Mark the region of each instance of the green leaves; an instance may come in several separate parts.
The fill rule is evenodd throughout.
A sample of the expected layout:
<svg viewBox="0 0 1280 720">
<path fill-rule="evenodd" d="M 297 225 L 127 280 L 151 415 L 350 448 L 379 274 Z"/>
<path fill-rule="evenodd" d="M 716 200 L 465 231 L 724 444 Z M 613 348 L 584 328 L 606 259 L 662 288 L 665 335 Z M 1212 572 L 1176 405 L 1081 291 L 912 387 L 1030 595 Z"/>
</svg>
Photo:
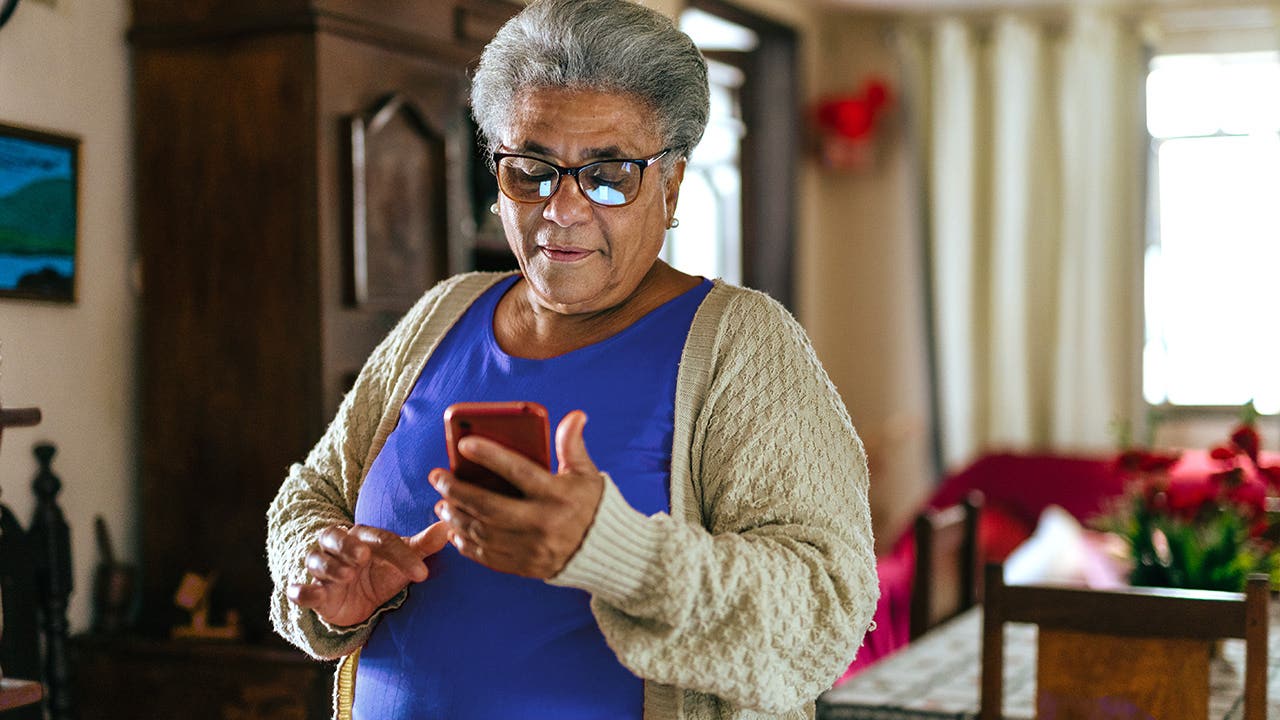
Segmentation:
<svg viewBox="0 0 1280 720">
<path fill-rule="evenodd" d="M 1196 518 L 1189 521 L 1152 510 L 1142 496 L 1132 498 L 1130 521 L 1112 526 L 1112 530 L 1118 532 L 1128 540 L 1135 563 L 1129 579 L 1132 584 L 1139 585 L 1231 591 L 1242 591 L 1248 574 L 1263 571 L 1275 577 L 1280 573 L 1276 550 L 1250 536 L 1250 529 L 1241 515 L 1230 505 L 1218 505 L 1204 509 Z"/>
</svg>

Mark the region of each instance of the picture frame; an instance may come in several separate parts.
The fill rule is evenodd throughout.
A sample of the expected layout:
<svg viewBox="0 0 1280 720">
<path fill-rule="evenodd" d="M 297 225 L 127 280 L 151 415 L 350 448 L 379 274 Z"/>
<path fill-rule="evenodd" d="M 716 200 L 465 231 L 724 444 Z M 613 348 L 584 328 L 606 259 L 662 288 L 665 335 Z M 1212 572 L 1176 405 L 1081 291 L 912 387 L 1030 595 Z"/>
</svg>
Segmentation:
<svg viewBox="0 0 1280 720">
<path fill-rule="evenodd" d="M 348 117 L 349 200 L 347 212 L 351 236 L 346 291 L 348 303 L 362 309 L 404 312 L 428 289 L 446 276 L 448 255 L 446 175 L 447 166 L 445 133 L 435 128 L 419 108 L 402 93 L 392 93 L 382 98 L 361 113 Z"/>
<path fill-rule="evenodd" d="M 16 298 L 70 303 L 75 301 L 78 270 L 79 186 L 79 138 L 14 125 L 0 124 L 0 298 Z"/>
</svg>

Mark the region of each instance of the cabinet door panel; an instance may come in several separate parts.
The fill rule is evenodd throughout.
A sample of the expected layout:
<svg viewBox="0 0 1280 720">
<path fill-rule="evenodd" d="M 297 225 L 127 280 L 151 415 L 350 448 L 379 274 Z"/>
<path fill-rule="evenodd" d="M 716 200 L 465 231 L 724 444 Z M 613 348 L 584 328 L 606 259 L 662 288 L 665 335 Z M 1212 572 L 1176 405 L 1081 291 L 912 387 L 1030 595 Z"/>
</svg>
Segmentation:
<svg viewBox="0 0 1280 720">
<path fill-rule="evenodd" d="M 335 412 L 351 374 L 357 371 L 371 350 L 414 299 L 438 280 L 467 268 L 467 248 L 472 241 L 471 203 L 466 190 L 474 140 L 468 129 L 465 68 L 440 63 L 337 35 L 322 34 L 316 43 L 319 72 L 319 211 L 324 319 L 325 412 Z M 386 255 L 386 246 L 368 247 L 367 267 L 369 287 L 399 290 L 416 282 L 418 286 L 407 298 L 403 292 L 375 294 L 373 302 L 353 303 L 355 267 L 353 160 L 349 151 L 351 118 L 364 115 L 392 94 L 400 97 L 425 126 L 419 134 L 403 107 L 375 139 L 375 159 L 395 158 L 393 147 L 398 144 L 415 151 L 421 164 L 420 192 L 381 203 L 394 188 L 383 182 L 367 208 L 367 227 L 384 233 L 409 219 L 422 224 L 410 229 L 420 238 L 428 239 L 433 245 L 404 256 Z M 406 260 L 423 263 L 414 268 L 395 268 Z M 413 166 L 403 156 L 393 172 Z"/>
</svg>

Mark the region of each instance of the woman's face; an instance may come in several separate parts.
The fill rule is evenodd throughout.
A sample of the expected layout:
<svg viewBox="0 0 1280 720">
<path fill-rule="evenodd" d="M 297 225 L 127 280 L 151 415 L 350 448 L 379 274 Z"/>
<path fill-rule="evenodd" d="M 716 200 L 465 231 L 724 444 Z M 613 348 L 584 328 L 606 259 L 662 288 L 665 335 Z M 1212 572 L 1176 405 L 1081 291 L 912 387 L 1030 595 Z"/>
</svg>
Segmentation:
<svg viewBox="0 0 1280 720">
<path fill-rule="evenodd" d="M 604 310 L 620 304 L 634 292 L 657 259 L 676 200 L 684 166 L 682 161 L 665 186 L 657 162 L 645 168 L 637 199 L 622 207 L 603 207 L 589 202 L 572 176 L 562 176 L 554 195 L 539 203 L 518 203 L 500 194 L 501 215 L 506 237 L 537 303 L 558 313 L 575 314 Z M 629 95 L 585 90 L 537 89 L 520 94 L 500 151 L 534 156 L 564 167 L 577 167 L 600 159 L 647 159 L 663 150 L 656 114 L 644 103 Z"/>
</svg>

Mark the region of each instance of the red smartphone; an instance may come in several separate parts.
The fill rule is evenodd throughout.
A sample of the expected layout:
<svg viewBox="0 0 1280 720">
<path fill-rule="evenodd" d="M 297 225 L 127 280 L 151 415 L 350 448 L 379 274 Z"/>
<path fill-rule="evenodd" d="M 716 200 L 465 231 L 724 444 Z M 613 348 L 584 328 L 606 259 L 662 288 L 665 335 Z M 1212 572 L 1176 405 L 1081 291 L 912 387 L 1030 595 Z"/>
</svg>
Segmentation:
<svg viewBox="0 0 1280 720">
<path fill-rule="evenodd" d="M 536 402 L 513 401 L 509 402 L 469 402 L 453 404 L 446 409 L 444 415 L 446 441 L 451 471 L 460 479 L 510 497 L 523 497 L 523 493 L 505 479 L 492 471 L 463 457 L 457 450 L 457 444 L 462 438 L 473 434 L 496 442 L 531 459 L 550 471 L 550 436 L 548 415 L 544 406 Z"/>
</svg>

